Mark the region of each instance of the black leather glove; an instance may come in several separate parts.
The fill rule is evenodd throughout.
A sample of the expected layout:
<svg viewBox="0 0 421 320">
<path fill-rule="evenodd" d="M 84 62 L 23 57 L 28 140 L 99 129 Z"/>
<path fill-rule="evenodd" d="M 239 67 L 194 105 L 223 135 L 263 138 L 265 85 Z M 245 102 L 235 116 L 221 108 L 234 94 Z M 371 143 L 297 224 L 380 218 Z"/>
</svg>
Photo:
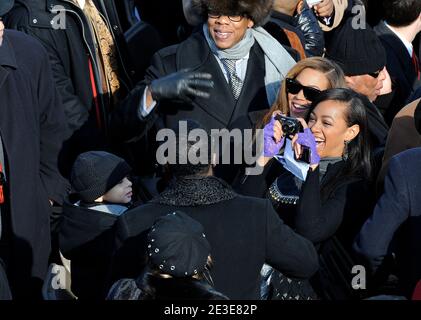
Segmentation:
<svg viewBox="0 0 421 320">
<path fill-rule="evenodd" d="M 180 99 L 185 100 L 194 97 L 209 98 L 210 96 L 209 90 L 214 87 L 214 83 L 212 80 L 212 75 L 208 73 L 192 72 L 187 70 L 183 70 L 152 81 L 149 87 L 154 100 L 158 101 L 164 99 Z"/>
</svg>

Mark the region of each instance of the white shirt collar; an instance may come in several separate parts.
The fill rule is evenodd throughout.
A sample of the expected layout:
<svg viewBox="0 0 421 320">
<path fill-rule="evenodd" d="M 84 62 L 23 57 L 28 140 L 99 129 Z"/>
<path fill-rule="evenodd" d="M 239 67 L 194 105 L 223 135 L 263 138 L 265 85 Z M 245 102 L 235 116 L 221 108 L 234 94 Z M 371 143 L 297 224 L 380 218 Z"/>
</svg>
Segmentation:
<svg viewBox="0 0 421 320">
<path fill-rule="evenodd" d="M 388 25 L 386 21 L 384 21 L 384 24 L 399 38 L 406 48 L 411 58 L 412 56 L 413 51 L 413 47 L 412 43 L 411 43 L 405 39 L 390 26 Z"/>
</svg>

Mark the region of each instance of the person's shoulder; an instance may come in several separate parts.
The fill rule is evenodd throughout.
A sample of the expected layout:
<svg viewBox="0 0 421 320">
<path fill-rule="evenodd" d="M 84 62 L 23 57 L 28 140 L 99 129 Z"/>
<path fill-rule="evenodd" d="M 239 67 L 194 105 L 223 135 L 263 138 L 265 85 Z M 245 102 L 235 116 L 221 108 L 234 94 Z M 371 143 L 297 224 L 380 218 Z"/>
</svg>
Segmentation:
<svg viewBox="0 0 421 320">
<path fill-rule="evenodd" d="M 395 118 L 397 119 L 402 117 L 409 116 L 413 117 L 416 109 L 419 103 L 421 103 L 421 98 L 419 98 L 415 100 L 408 104 L 404 107 L 396 114 Z"/>
<path fill-rule="evenodd" d="M 421 160 L 421 147 L 417 147 L 419 148 L 414 148 L 406 150 L 392 157 L 390 164 L 391 167 L 395 164 L 400 164 L 400 168 L 412 169 L 416 167 L 417 169 L 421 171 L 420 158 Z"/>
<path fill-rule="evenodd" d="M 270 201 L 268 199 L 264 198 L 260 198 L 242 195 L 238 195 L 238 196 L 231 200 L 235 204 L 245 208 L 247 208 L 248 209 L 242 213 L 244 214 L 255 215 L 259 215 L 262 216 L 267 210 L 271 205 Z"/>
<path fill-rule="evenodd" d="M 6 29 L 5 34 L 5 38 L 10 42 L 13 49 L 17 58 L 23 57 L 25 62 L 30 62 L 30 65 L 36 64 L 37 61 L 40 61 L 48 56 L 45 49 L 42 45 L 37 39 L 19 31 L 8 29 Z"/>
</svg>

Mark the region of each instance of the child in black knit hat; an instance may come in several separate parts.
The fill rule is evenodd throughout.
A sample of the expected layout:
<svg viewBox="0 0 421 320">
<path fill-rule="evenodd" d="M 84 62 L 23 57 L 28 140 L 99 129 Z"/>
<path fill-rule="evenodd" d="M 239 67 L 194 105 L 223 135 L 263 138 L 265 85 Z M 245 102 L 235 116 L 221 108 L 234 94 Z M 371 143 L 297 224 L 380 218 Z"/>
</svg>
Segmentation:
<svg viewBox="0 0 421 320">
<path fill-rule="evenodd" d="M 132 183 L 127 176 L 131 172 L 131 168 L 124 159 L 109 153 L 102 151 L 90 151 L 80 154 L 77 158 L 73 166 L 70 180 L 73 191 L 78 200 L 76 205 L 86 207 L 92 210 L 102 211 L 107 213 L 119 215 L 126 211 L 132 199 Z"/>
<path fill-rule="evenodd" d="M 73 165 L 70 181 L 72 188 L 72 192 L 64 203 L 59 238 L 61 252 L 65 258 L 71 260 L 71 291 L 81 300 L 100 300 L 104 298 L 107 290 L 107 277 L 110 265 L 114 241 L 114 226 L 119 215 L 127 211 L 132 199 L 132 184 L 128 177 L 131 169 L 124 159 L 103 151 L 91 151 L 80 154 Z"/>
</svg>

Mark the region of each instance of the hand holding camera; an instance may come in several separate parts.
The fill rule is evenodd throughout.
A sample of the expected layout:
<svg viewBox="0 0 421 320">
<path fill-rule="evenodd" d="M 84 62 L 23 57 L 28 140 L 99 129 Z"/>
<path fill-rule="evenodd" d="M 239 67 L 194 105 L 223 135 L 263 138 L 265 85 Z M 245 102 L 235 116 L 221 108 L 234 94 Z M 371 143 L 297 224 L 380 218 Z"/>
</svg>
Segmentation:
<svg viewBox="0 0 421 320">
<path fill-rule="evenodd" d="M 308 149 L 308 155 L 305 156 L 309 159 L 306 159 L 309 164 L 314 166 L 318 165 L 320 161 L 320 157 L 317 151 L 317 146 L 315 138 L 311 130 L 307 126 L 302 133 L 300 132 L 294 137 L 293 142 L 294 149 L 297 159 L 303 158 L 303 151 Z"/>
<path fill-rule="evenodd" d="M 281 127 L 280 123 L 276 121 L 276 117 L 272 117 L 271 121 L 264 127 L 264 157 L 272 157 L 278 154 L 284 143 L 284 138 Z"/>
</svg>

